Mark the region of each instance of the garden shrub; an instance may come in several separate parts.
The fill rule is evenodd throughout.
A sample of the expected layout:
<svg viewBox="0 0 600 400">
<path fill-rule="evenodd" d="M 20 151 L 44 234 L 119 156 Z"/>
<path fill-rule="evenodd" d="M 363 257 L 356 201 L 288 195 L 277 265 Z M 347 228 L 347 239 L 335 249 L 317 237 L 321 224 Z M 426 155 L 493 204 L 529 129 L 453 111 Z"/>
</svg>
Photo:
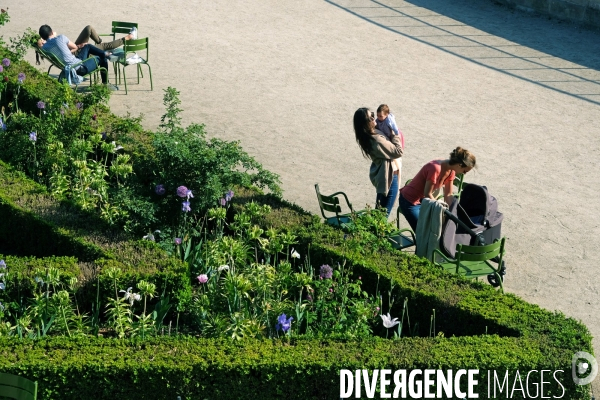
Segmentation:
<svg viewBox="0 0 600 400">
<path fill-rule="evenodd" d="M 548 369 L 564 369 L 561 380 L 565 390 L 564 399 L 590 399 L 585 387 L 574 385 L 570 377 L 570 352 L 544 341 L 527 338 L 502 338 L 495 335 L 485 335 L 478 337 L 442 338 L 408 338 L 398 341 L 375 338 L 358 341 L 337 339 L 246 340 L 240 343 L 227 340 L 161 337 L 144 340 L 110 340 L 94 338 L 52 338 L 34 341 L 0 338 L 0 370 L 38 380 L 40 398 L 69 400 L 90 397 L 100 400 L 131 397 L 159 400 L 180 397 L 184 399 L 291 399 L 339 399 L 339 369 L 376 369 L 461 369 L 466 367 L 479 369 L 479 398 L 487 398 L 486 385 L 488 370 L 497 370 L 502 376 L 507 369 L 511 372 Z M 561 395 L 562 389 L 551 378 L 545 386 L 545 395 Z M 511 398 L 499 394 L 498 399 Z"/>
</svg>

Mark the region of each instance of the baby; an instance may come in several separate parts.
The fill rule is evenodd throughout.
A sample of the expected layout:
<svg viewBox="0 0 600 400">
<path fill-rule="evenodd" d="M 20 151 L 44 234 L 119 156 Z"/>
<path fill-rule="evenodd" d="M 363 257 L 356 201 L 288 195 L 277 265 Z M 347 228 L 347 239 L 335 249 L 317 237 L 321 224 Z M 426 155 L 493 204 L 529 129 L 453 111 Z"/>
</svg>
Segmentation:
<svg viewBox="0 0 600 400">
<path fill-rule="evenodd" d="M 394 115 L 390 112 L 389 107 L 385 104 L 381 104 L 377 109 L 376 128 L 382 132 L 389 137 L 393 134 L 400 136 L 402 148 L 404 149 L 404 137 L 401 131 L 397 127 Z M 394 159 L 393 168 L 395 173 L 397 170 L 398 177 L 398 181 L 401 182 L 401 176 L 402 158 Z"/>
</svg>

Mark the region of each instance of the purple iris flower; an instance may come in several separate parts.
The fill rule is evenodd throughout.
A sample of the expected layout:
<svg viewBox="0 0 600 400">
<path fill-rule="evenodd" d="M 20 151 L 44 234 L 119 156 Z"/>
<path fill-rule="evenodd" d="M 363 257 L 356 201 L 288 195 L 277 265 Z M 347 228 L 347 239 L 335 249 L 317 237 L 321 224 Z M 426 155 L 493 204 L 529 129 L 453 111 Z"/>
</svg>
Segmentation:
<svg viewBox="0 0 600 400">
<path fill-rule="evenodd" d="M 183 186 L 179 186 L 177 189 L 177 195 L 182 198 L 188 197 L 187 196 L 188 191 L 187 187 Z"/>
<path fill-rule="evenodd" d="M 26 75 L 22 72 L 18 74 L 18 82 L 20 83 L 24 83 L 22 82 L 26 79 Z"/>
<path fill-rule="evenodd" d="M 188 189 L 186 193 L 186 196 L 189 201 L 190 198 L 194 198 L 194 197 L 191 190 Z"/>
<path fill-rule="evenodd" d="M 190 206 L 190 202 L 188 201 L 184 201 L 182 204 L 182 211 L 185 212 L 190 212 L 191 210 Z"/>
<path fill-rule="evenodd" d="M 180 238 L 176 238 L 175 237 L 174 242 L 177 245 L 181 245 L 182 241 L 182 239 Z"/>
<path fill-rule="evenodd" d="M 226 206 L 227 202 L 228 201 L 224 198 L 221 198 L 220 201 L 221 206 Z"/>
<path fill-rule="evenodd" d="M 0 73 L 4 71 L 4 69 L 0 64 Z"/>
<path fill-rule="evenodd" d="M 155 186 L 155 193 L 160 196 L 164 195 L 166 192 L 166 190 L 163 184 L 159 184 Z"/>
<path fill-rule="evenodd" d="M 37 136 L 36 132 L 31 132 L 29 135 L 29 140 L 35 143 L 37 140 Z"/>
<path fill-rule="evenodd" d="M 231 201 L 232 197 L 233 199 L 234 193 L 232 190 L 230 190 L 226 193 L 225 198 L 227 202 Z"/>
<path fill-rule="evenodd" d="M 333 274 L 333 272 L 332 268 L 328 265 L 322 265 L 320 268 L 320 274 L 319 274 L 322 279 L 331 279 Z"/>
<path fill-rule="evenodd" d="M 275 327 L 277 331 L 281 330 L 285 333 L 286 332 L 288 332 L 291 327 L 291 323 L 293 319 L 293 317 L 289 317 L 289 319 L 287 318 L 285 314 L 281 314 L 278 318 L 277 321 L 278 321 Z"/>
<path fill-rule="evenodd" d="M 0 260 L 0 267 L 1 269 L 5 269 L 7 268 L 6 264 L 4 260 Z"/>
<path fill-rule="evenodd" d="M 11 63 L 9 59 L 8 58 L 4 58 L 2 61 L 2 65 L 5 67 L 9 67 Z"/>
<path fill-rule="evenodd" d="M 37 104 L 37 108 L 40 109 L 44 109 L 45 107 L 45 103 L 42 101 L 38 101 Z"/>
<path fill-rule="evenodd" d="M 0 129 L 3 129 L 1 130 L 6 131 L 7 126 L 6 125 L 0 117 Z"/>
</svg>

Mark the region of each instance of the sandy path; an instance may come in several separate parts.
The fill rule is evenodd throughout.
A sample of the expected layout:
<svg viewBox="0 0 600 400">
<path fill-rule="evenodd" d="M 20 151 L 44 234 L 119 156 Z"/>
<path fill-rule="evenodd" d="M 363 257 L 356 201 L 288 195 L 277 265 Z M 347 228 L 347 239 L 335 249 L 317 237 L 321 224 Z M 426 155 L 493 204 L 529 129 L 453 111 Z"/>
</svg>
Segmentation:
<svg viewBox="0 0 600 400">
<path fill-rule="evenodd" d="M 144 114 L 147 128 L 157 127 L 162 110 L 162 89 L 172 85 L 181 91 L 185 123 L 204 122 L 210 135 L 242 142 L 243 147 L 269 169 L 281 175 L 286 197 L 311 211 L 318 212 L 313 185 L 317 181 L 324 192 L 345 190 L 357 207 L 374 201 L 374 192 L 367 177 L 369 163 L 361 157 L 353 136 L 351 118 L 356 107 L 389 104 L 407 138 L 407 148 L 404 160 L 404 178 L 410 177 L 429 159 L 445 156 L 458 144 L 476 153 L 480 168 L 466 180 L 487 185 L 505 214 L 504 232 L 508 238 L 508 263 L 507 290 L 550 310 L 559 310 L 584 322 L 596 337 L 595 348 L 600 348 L 600 270 L 592 252 L 600 246 L 598 172 L 600 164 L 600 34 L 543 18 L 533 17 L 486 2 L 474 5 L 466 0 L 386 0 L 381 2 L 364 0 L 298 1 L 266 0 L 181 2 L 104 1 L 101 6 L 91 3 L 82 8 L 67 0 L 53 0 L 51 9 L 43 1 L 8 1 L 12 20 L 1 32 L 8 37 L 45 22 L 73 39 L 87 22 L 106 30 L 113 19 L 139 21 L 141 36 L 149 35 L 155 90 L 150 93 L 147 81 L 126 95 L 116 92 L 110 105 L 117 114 Z M 74 25 L 66 21 L 83 21 Z"/>
</svg>

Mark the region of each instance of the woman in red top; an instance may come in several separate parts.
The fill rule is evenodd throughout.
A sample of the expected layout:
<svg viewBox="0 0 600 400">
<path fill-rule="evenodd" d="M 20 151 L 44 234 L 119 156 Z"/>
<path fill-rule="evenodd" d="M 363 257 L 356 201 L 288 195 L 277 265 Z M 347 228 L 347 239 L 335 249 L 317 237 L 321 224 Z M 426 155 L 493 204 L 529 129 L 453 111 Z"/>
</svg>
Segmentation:
<svg viewBox="0 0 600 400">
<path fill-rule="evenodd" d="M 404 187 L 400 191 L 400 196 L 399 205 L 406 219 L 413 230 L 416 230 L 417 222 L 418 221 L 422 198 L 436 199 L 436 192 L 443 187 L 443 193 L 445 202 L 450 204 L 452 201 L 453 182 L 456 174 L 464 174 L 468 172 L 476 166 L 476 159 L 474 155 L 467 150 L 457 146 L 452 152 L 449 159 L 443 160 L 433 160 L 424 165 L 414 178 Z"/>
</svg>

